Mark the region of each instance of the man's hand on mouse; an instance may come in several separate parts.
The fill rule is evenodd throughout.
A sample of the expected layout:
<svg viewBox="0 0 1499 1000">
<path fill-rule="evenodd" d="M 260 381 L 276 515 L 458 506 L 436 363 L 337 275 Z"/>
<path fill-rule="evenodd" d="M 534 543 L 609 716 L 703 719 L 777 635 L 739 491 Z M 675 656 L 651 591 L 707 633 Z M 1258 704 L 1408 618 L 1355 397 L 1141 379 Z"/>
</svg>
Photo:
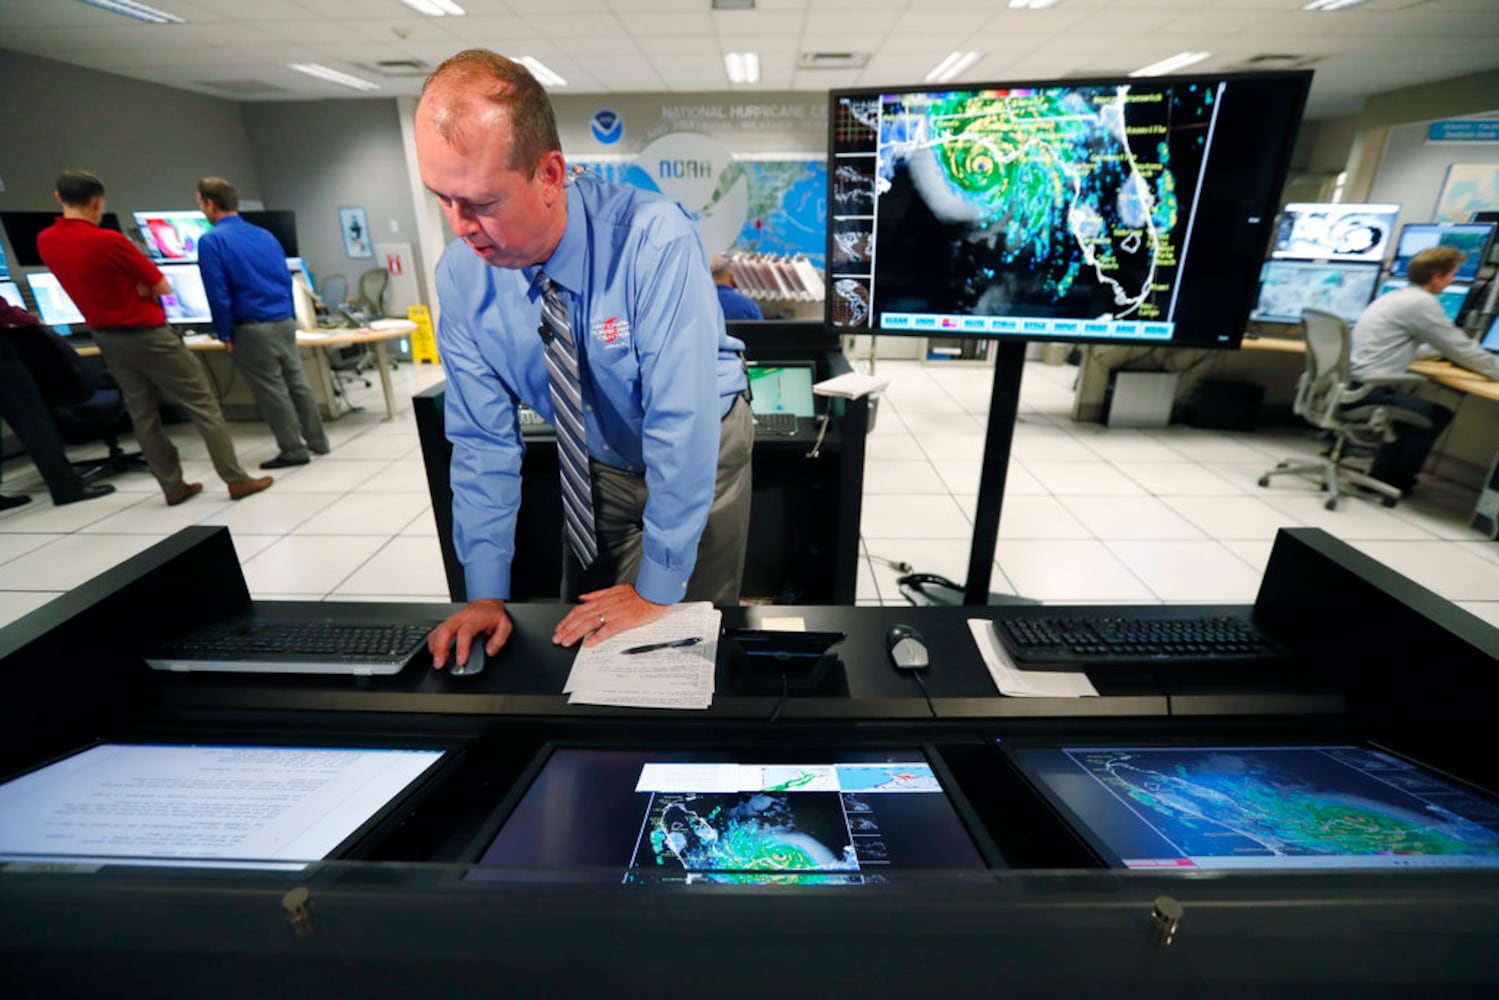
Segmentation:
<svg viewBox="0 0 1499 1000">
<path fill-rule="evenodd" d="M 452 615 L 427 636 L 428 649 L 432 656 L 434 669 L 442 669 L 447 663 L 449 649 L 456 637 L 457 647 L 453 652 L 458 663 L 467 662 L 471 643 L 484 642 L 485 655 L 494 657 L 507 641 L 513 629 L 512 623 L 505 609 L 505 601 L 496 599 L 482 599 L 469 602 L 464 608 Z"/>
<path fill-rule="evenodd" d="M 609 588 L 580 595 L 580 602 L 557 626 L 552 641 L 558 645 L 571 646 L 583 639 L 584 646 L 594 646 L 615 634 L 653 621 L 663 616 L 671 606 L 652 602 L 640 596 L 631 584 L 621 584 Z"/>
</svg>

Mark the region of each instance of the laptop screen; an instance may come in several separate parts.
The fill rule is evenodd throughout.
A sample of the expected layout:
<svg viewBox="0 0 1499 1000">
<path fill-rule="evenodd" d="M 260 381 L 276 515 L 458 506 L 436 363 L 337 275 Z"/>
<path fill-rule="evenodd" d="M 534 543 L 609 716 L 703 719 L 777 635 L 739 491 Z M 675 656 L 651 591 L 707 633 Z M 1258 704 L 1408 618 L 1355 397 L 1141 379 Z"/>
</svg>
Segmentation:
<svg viewBox="0 0 1499 1000">
<path fill-rule="evenodd" d="M 752 412 L 756 414 L 788 413 L 798 417 L 812 418 L 816 416 L 813 389 L 813 364 L 809 362 L 752 362 L 747 365 Z"/>
</svg>

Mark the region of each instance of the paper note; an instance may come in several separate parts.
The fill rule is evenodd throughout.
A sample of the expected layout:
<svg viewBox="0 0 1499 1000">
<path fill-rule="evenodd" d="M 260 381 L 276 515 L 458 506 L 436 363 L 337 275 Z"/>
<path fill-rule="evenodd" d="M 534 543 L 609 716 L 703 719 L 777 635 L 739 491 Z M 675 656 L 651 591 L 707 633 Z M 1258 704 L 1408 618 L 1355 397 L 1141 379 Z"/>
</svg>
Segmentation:
<svg viewBox="0 0 1499 1000">
<path fill-rule="evenodd" d="M 707 602 L 674 605 L 660 620 L 618 634 L 593 647 L 580 647 L 564 688 L 570 703 L 660 708 L 703 709 L 710 706 L 713 693 L 721 613 Z M 698 636 L 703 640 L 695 645 L 664 648 L 636 654 L 625 653 L 626 649 L 657 643 L 668 643 Z"/>
<path fill-rule="evenodd" d="M 849 372 L 815 384 L 812 389 L 815 394 L 827 396 L 839 396 L 852 399 L 880 391 L 887 387 L 891 380 L 888 376 L 877 376 L 854 372 Z"/>
<path fill-rule="evenodd" d="M 992 621 L 985 619 L 968 619 L 968 625 L 986 665 L 1001 694 L 1017 697 L 1072 697 L 1097 696 L 1097 692 L 1084 672 L 1024 671 L 1015 668 L 995 633 Z"/>
</svg>

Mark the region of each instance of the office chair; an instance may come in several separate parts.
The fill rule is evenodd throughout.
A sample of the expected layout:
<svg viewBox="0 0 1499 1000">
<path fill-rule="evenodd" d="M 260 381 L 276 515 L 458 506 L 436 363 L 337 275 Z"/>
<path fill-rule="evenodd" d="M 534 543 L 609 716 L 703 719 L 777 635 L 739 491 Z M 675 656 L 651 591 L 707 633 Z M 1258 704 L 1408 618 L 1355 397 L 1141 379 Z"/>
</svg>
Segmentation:
<svg viewBox="0 0 1499 1000">
<path fill-rule="evenodd" d="M 147 464 L 139 452 L 127 453 L 118 444 L 119 433 L 129 425 L 121 391 L 102 373 L 93 368 L 59 335 L 48 326 L 10 328 L 4 332 L 35 382 L 63 442 L 73 446 L 101 440 L 109 450 L 105 458 L 71 463 L 85 482 L 93 482 L 103 477 L 135 469 L 148 470 Z"/>
<path fill-rule="evenodd" d="M 1381 495 L 1383 506 L 1394 507 L 1401 497 L 1399 489 L 1367 475 L 1367 463 L 1346 454 L 1350 448 L 1369 450 L 1395 439 L 1397 426 L 1431 427 L 1431 422 L 1421 414 L 1391 405 L 1358 404 L 1376 386 L 1410 386 L 1425 381 L 1420 375 L 1406 375 L 1360 380 L 1359 388 L 1352 388 L 1350 373 L 1351 334 L 1346 322 L 1338 315 L 1310 308 L 1301 313 L 1306 343 L 1306 368 L 1298 380 L 1293 410 L 1307 422 L 1332 435 L 1332 443 L 1321 459 L 1287 458 L 1259 479 L 1258 486 L 1268 487 L 1271 477 L 1289 474 L 1311 474 L 1321 479 L 1320 489 L 1331 494 L 1323 506 L 1336 511 L 1342 485 L 1352 484 Z"/>
<path fill-rule="evenodd" d="M 383 267 L 364 271 L 360 276 L 358 303 L 359 308 L 371 319 L 385 317 L 384 301 L 389 282 L 389 274 Z"/>
<path fill-rule="evenodd" d="M 348 280 L 343 274 L 325 274 L 318 295 L 329 325 L 341 325 L 344 321 L 340 308 L 348 299 Z"/>
</svg>

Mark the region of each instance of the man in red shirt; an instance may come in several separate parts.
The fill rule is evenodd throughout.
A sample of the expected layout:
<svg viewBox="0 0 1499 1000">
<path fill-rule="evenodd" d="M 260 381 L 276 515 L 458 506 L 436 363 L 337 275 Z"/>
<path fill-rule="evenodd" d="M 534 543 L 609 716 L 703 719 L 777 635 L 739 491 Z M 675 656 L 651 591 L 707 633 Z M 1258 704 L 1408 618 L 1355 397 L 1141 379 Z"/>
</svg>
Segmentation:
<svg viewBox="0 0 1499 1000">
<path fill-rule="evenodd" d="M 204 440 L 218 475 L 227 483 L 230 498 L 237 500 L 270 487 L 273 477 L 251 477 L 239 463 L 218 403 L 201 367 L 168 323 L 157 297 L 172 293 L 171 285 L 158 268 L 122 234 L 98 226 L 104 211 L 104 185 L 94 174 L 72 169 L 59 176 L 55 194 L 64 216 L 36 237 L 40 256 L 81 311 L 122 394 L 141 450 L 164 492 L 168 506 L 179 504 L 202 491 L 202 483 L 186 483 L 177 450 L 161 424 L 159 407 L 163 398 L 187 412 Z"/>
</svg>

